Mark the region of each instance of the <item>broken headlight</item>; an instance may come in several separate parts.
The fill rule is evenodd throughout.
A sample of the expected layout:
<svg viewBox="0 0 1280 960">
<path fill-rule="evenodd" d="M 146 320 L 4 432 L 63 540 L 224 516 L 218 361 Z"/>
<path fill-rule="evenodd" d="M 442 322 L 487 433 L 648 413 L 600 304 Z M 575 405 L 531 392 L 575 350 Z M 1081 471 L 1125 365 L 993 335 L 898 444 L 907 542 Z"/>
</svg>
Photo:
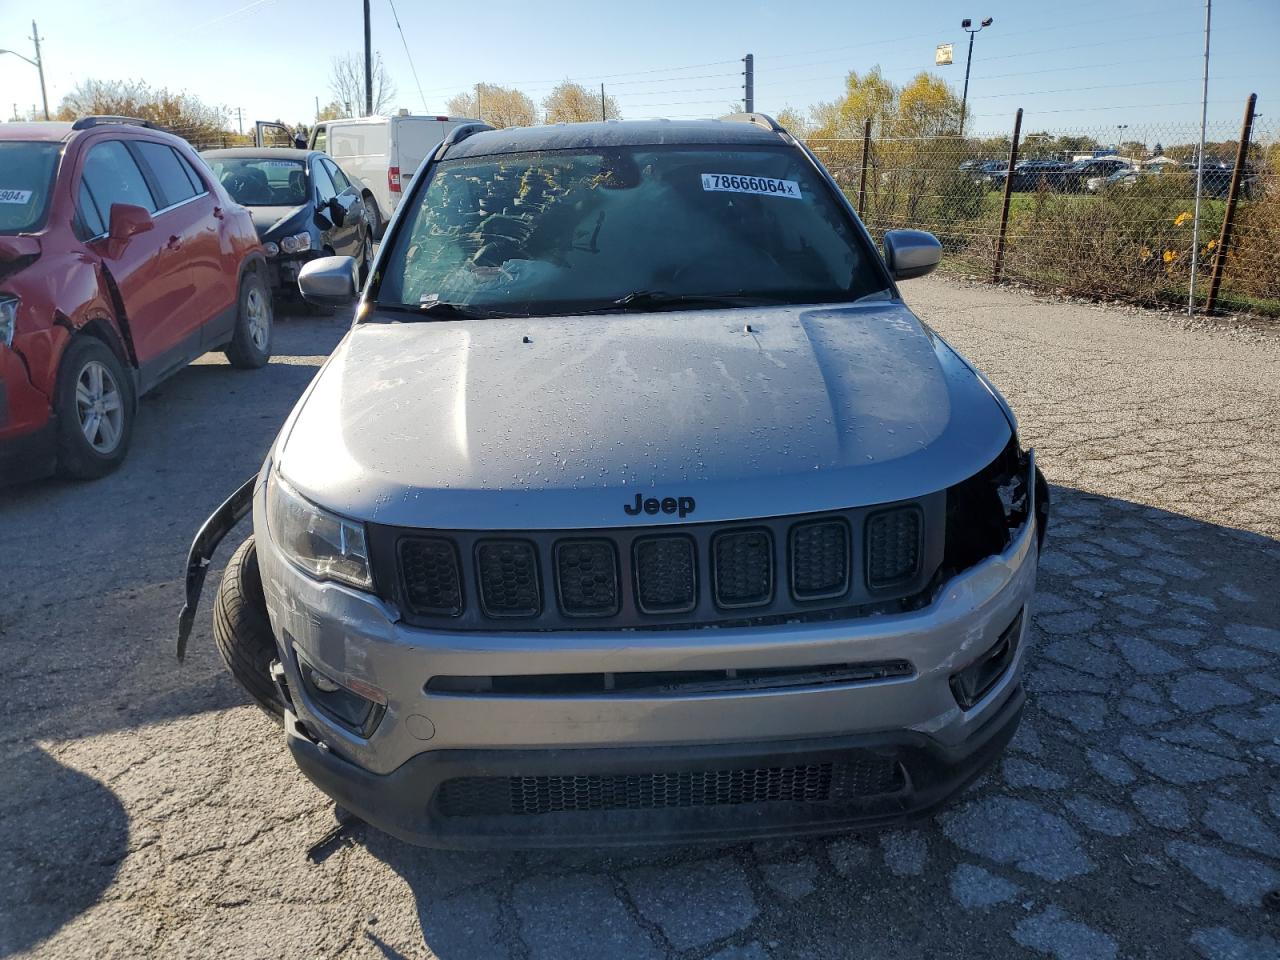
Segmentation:
<svg viewBox="0 0 1280 960">
<path fill-rule="evenodd" d="M 310 250 L 312 246 L 312 240 L 309 233 L 305 232 L 284 237 L 279 242 L 279 249 L 286 254 L 293 254 Z"/>
<path fill-rule="evenodd" d="M 308 501 L 273 472 L 268 481 L 266 496 L 267 523 L 274 542 L 291 562 L 316 579 L 338 581 L 363 589 L 372 588 L 364 524 L 334 514 Z"/>
</svg>

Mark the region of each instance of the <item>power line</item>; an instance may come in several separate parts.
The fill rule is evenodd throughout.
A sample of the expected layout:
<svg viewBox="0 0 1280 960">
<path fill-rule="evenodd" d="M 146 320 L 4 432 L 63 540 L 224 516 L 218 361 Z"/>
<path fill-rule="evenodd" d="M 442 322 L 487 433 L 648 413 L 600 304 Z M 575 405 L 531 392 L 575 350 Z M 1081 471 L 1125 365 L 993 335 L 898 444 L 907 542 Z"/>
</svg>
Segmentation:
<svg viewBox="0 0 1280 960">
<path fill-rule="evenodd" d="M 423 103 L 424 111 L 429 111 L 426 99 L 423 93 L 413 60 L 412 56 L 409 50 L 398 16 L 395 6 L 394 0 L 388 0 L 396 27 L 400 35 L 405 52 L 421 99 Z"/>
</svg>

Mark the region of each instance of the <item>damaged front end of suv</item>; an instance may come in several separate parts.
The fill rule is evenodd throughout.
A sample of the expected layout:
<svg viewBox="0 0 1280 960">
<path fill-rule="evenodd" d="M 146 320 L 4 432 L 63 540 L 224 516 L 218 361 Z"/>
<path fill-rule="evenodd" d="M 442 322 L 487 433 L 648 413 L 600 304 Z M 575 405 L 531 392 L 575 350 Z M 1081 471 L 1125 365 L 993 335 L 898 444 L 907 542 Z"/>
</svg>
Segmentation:
<svg viewBox="0 0 1280 960">
<path fill-rule="evenodd" d="M 408 842 L 447 847 L 591 845 L 797 834 L 882 826 L 929 813 L 971 783 L 1004 749 L 1021 718 L 1029 604 L 1048 519 L 1048 489 L 1000 393 L 903 304 L 895 282 L 928 273 L 940 255 L 935 239 L 906 230 L 888 234 L 883 260 L 817 160 L 766 117 L 727 122 L 606 124 L 491 133 L 461 127 L 423 168 L 387 237 L 351 329 L 283 426 L 260 472 L 206 522 L 189 555 L 182 648 L 216 542 L 250 511 L 255 533 L 232 557 L 215 601 L 214 638 L 233 673 L 260 704 L 281 718 L 293 760 L 319 788 L 355 815 Z M 318 302 L 352 293 L 349 259 L 315 262 L 299 282 Z M 635 243 L 652 236 L 665 216 L 664 244 Z"/>
</svg>

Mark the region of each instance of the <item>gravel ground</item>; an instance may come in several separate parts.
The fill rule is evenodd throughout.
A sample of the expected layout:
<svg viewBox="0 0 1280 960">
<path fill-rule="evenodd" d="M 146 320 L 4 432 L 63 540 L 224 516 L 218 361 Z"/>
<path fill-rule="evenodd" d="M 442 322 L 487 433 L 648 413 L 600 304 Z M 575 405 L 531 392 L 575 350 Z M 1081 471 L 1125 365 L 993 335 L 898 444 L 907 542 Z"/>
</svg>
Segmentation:
<svg viewBox="0 0 1280 960">
<path fill-rule="evenodd" d="M 0 734 L 0 956 L 97 957 L 666 957 L 753 960 L 800 957 L 1270 958 L 1280 950 L 1280 700 L 1280 341 L 1180 325 L 1156 314 L 1041 301 L 1018 292 L 930 279 L 907 286 L 913 305 L 1007 393 L 1054 486 L 1055 518 L 1041 572 L 1026 720 L 1008 755 L 948 812 L 913 828 L 867 836 L 617 853 L 455 854 L 414 850 L 365 827 L 336 832 L 331 806 L 292 769 L 277 729 L 243 698 L 221 668 L 210 637 L 207 596 L 185 667 L 171 653 L 185 550 L 198 524 L 260 461 L 280 421 L 344 329 L 338 320 L 291 319 L 278 327 L 277 359 L 265 370 L 243 374 L 208 356 L 144 401 L 131 459 L 115 476 L 91 485 L 44 484 L 0 491 L 0 631 L 10 703 Z"/>
</svg>

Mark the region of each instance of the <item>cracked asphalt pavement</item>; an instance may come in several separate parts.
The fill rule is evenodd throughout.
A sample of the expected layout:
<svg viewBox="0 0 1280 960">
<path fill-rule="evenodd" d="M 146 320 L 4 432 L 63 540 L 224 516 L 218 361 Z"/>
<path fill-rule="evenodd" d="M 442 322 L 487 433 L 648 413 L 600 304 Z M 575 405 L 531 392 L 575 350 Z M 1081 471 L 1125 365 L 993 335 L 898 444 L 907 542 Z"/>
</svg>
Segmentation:
<svg viewBox="0 0 1280 960">
<path fill-rule="evenodd" d="M 0 735 L 0 957 L 390 957 L 489 958 L 638 957 L 737 960 L 834 957 L 1280 958 L 1280 371 L 1280 340 L 1180 327 L 1159 314 L 1038 300 L 1021 292 L 931 278 L 906 285 L 911 304 L 1005 390 L 1053 485 L 1055 512 L 1034 609 L 1026 720 L 1008 754 L 947 812 L 905 830 L 800 841 L 598 852 L 463 854 L 416 850 L 364 826 L 339 827 L 330 804 L 293 769 L 276 726 L 247 702 L 224 671 L 211 642 L 207 595 L 184 667 L 172 657 L 185 551 L 200 521 L 259 464 L 280 422 L 345 328 L 340 319 L 288 318 L 277 326 L 277 356 L 266 369 L 242 374 L 211 355 L 143 401 L 132 455 L 119 473 L 91 485 L 48 483 L 0 491 L 0 634 L 7 702 Z"/>
</svg>

